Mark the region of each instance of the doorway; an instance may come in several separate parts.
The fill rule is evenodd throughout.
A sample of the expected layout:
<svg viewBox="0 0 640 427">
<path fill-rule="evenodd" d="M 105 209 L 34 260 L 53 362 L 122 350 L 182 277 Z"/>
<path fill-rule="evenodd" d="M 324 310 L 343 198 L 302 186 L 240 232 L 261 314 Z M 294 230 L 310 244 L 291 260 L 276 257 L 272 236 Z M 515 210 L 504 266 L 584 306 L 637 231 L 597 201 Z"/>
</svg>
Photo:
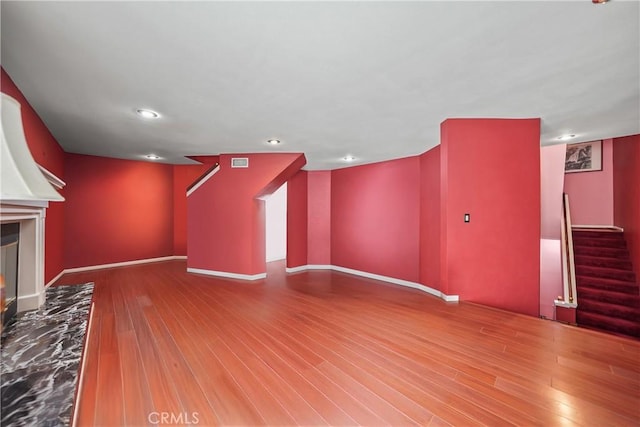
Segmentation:
<svg viewBox="0 0 640 427">
<path fill-rule="evenodd" d="M 286 182 L 272 194 L 265 199 L 265 215 L 266 247 L 265 252 L 266 262 L 285 261 L 287 254 L 287 184 Z"/>
</svg>

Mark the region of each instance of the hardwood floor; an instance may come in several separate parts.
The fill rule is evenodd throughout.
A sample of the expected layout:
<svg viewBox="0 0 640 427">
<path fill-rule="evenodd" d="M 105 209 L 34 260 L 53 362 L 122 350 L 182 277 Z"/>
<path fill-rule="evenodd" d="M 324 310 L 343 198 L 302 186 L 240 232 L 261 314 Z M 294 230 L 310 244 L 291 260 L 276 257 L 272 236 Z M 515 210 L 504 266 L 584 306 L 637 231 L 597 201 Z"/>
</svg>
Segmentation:
<svg viewBox="0 0 640 427">
<path fill-rule="evenodd" d="M 228 425 L 505 425 L 640 425 L 640 342 L 467 303 L 446 303 L 422 292 L 335 272 L 319 271 L 285 275 L 283 263 L 271 263 L 266 281 L 246 282 L 187 274 L 184 260 L 64 275 L 57 284 L 95 282 L 93 315 L 77 408 L 77 425 L 147 425 L 170 424 Z"/>
</svg>

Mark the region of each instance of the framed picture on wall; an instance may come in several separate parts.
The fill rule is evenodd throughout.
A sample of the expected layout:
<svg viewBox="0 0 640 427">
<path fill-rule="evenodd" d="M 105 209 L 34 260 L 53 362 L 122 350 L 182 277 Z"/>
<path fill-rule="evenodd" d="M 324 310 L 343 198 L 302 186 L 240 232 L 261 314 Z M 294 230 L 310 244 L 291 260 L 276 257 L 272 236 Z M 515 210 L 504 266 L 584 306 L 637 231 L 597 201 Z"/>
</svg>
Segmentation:
<svg viewBox="0 0 640 427">
<path fill-rule="evenodd" d="M 602 170 L 602 141 L 593 141 L 584 143 L 568 144 L 567 147 L 565 161 L 565 173 L 585 172 Z"/>
</svg>

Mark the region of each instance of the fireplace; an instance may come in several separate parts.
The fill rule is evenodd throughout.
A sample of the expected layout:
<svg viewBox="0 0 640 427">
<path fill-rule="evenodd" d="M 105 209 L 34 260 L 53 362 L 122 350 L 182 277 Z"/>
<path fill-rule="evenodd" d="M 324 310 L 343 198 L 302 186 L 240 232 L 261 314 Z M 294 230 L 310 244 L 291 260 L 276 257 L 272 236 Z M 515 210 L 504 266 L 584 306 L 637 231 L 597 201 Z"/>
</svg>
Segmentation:
<svg viewBox="0 0 640 427">
<path fill-rule="evenodd" d="M 45 297 L 44 274 L 44 249 L 46 209 L 50 201 L 63 201 L 64 199 L 51 184 L 57 184 L 61 187 L 64 183 L 34 161 L 27 144 L 22 123 L 21 107 L 17 101 L 2 92 L 1 96 L 0 157 L 0 223 L 2 227 L 2 272 L 6 286 L 9 278 L 17 284 L 15 295 L 15 310 L 19 312 L 38 308 L 44 303 Z M 15 265 L 15 269 L 4 271 L 5 256 L 8 264 Z M 8 241 L 11 234 L 12 243 L 8 243 L 5 251 L 5 227 Z M 11 291 L 5 287 L 8 296 Z"/>
<path fill-rule="evenodd" d="M 44 226 L 46 206 L 12 205 L 8 204 L 3 201 L 0 205 L 0 220 L 2 231 L 2 273 L 5 283 L 5 294 L 9 303 L 10 279 L 15 280 L 15 310 L 19 312 L 38 308 L 44 301 L 45 294 L 44 279 Z M 5 320 L 10 316 L 6 313 Z"/>
<path fill-rule="evenodd" d="M 18 280 L 18 260 L 20 223 L 8 223 L 0 225 L 0 284 L 1 288 L 0 309 L 0 316 L 1 320 L 0 324 L 5 325 L 15 316 L 17 310 Z"/>
</svg>

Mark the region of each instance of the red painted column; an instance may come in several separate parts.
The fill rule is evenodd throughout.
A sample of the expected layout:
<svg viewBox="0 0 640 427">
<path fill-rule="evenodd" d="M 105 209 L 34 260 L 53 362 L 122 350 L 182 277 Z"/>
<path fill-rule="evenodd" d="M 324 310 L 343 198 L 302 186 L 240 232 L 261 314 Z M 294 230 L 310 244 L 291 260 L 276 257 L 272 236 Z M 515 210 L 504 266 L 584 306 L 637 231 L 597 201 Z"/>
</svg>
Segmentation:
<svg viewBox="0 0 640 427">
<path fill-rule="evenodd" d="M 614 175 L 613 179 L 614 191 L 614 217 L 615 225 L 623 227 L 626 241 L 629 249 L 634 270 L 638 279 L 640 279 L 640 154 L 640 134 L 626 137 L 613 139 L 613 157 Z"/>
<path fill-rule="evenodd" d="M 459 295 L 460 299 L 479 303 L 529 315 L 537 316 L 539 311 L 540 245 L 540 119 L 447 119 L 441 126 L 441 290 L 448 295 Z M 464 223 L 464 214 L 470 214 L 470 222 Z"/>
<path fill-rule="evenodd" d="M 440 204 L 440 145 L 420 155 L 420 276 L 420 283 L 433 289 L 440 290 L 440 241 L 441 237 L 440 228 L 440 217 L 441 213 Z"/>
<path fill-rule="evenodd" d="M 308 173 L 308 264 L 315 265 L 327 265 L 331 264 L 331 171 L 312 171 Z"/>
<path fill-rule="evenodd" d="M 307 265 L 308 235 L 308 209 L 307 205 L 308 189 L 308 171 L 300 171 L 288 181 L 287 188 L 287 259 L 286 264 L 287 268 L 293 268 Z"/>
</svg>

